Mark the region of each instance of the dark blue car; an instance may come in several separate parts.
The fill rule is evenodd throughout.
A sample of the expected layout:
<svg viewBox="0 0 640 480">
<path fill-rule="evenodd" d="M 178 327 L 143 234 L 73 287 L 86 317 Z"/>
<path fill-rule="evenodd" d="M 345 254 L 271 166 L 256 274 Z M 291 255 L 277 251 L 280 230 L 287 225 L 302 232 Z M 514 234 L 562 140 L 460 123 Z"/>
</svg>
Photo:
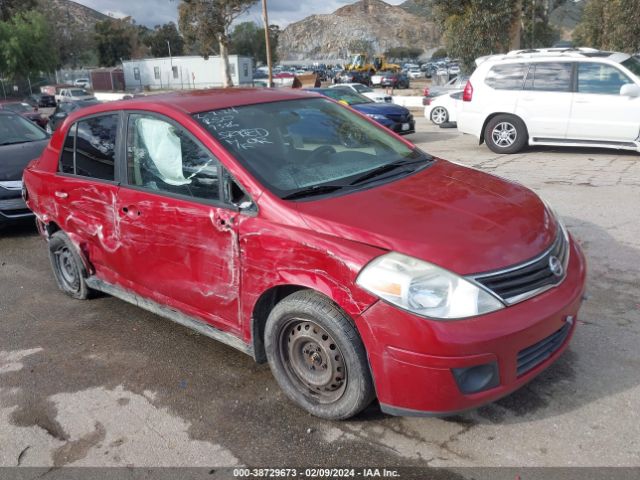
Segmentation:
<svg viewBox="0 0 640 480">
<path fill-rule="evenodd" d="M 415 121 L 412 114 L 404 107 L 392 104 L 388 104 L 376 103 L 366 97 L 359 94 L 347 88 L 317 88 L 308 90 L 322 94 L 327 97 L 346 103 L 354 109 L 364 114 L 393 131 L 401 135 L 415 133 Z"/>
</svg>

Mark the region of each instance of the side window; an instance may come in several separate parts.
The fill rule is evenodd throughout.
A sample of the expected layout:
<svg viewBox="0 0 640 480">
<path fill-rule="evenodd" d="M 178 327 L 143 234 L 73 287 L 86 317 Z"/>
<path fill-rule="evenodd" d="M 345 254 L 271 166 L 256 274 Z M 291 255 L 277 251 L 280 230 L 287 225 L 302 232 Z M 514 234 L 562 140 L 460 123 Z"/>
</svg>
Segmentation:
<svg viewBox="0 0 640 480">
<path fill-rule="evenodd" d="M 115 161 L 116 141 L 119 119 L 119 114 L 108 114 L 79 121 L 77 125 L 75 164 L 76 175 L 111 181 L 115 179 Z"/>
<path fill-rule="evenodd" d="M 578 63 L 578 93 L 619 95 L 621 87 L 625 84 L 630 83 L 634 83 L 626 75 L 616 68 L 610 65 L 595 63 Z"/>
<path fill-rule="evenodd" d="M 527 69 L 527 65 L 522 63 L 517 64 L 496 65 L 489 71 L 485 79 L 485 83 L 492 88 L 500 90 L 521 90 L 523 86 L 524 77 Z"/>
<path fill-rule="evenodd" d="M 547 62 L 549 63 L 533 63 L 529 70 L 525 84 L 525 90 L 561 92 L 570 92 L 572 89 L 572 77 L 573 63 Z"/>
<path fill-rule="evenodd" d="M 59 171 L 63 173 L 72 174 L 74 173 L 74 151 L 76 134 L 77 124 L 73 124 L 69 130 L 65 141 L 60 159 Z"/>
<path fill-rule="evenodd" d="M 212 154 L 182 129 L 169 122 L 156 117 L 142 114 L 129 115 L 127 141 L 127 159 L 129 184 L 163 192 L 183 195 L 206 200 L 220 200 L 220 163 Z"/>
</svg>

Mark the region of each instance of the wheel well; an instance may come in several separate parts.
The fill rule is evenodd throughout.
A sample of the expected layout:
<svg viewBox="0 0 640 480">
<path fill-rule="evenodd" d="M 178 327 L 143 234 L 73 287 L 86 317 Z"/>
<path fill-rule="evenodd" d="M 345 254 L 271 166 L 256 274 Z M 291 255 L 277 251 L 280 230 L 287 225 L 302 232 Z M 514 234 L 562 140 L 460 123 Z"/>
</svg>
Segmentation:
<svg viewBox="0 0 640 480">
<path fill-rule="evenodd" d="M 44 224 L 44 229 L 49 237 L 50 237 L 56 232 L 61 230 L 61 228 L 54 222 L 50 222 L 46 224 Z"/>
<path fill-rule="evenodd" d="M 526 124 L 524 122 L 520 117 L 514 114 L 506 112 L 495 112 L 488 116 L 485 120 L 482 127 L 480 134 L 479 144 L 481 144 L 485 142 L 485 131 L 486 127 L 490 120 L 499 115 L 508 115 L 517 118 L 525 124 L 525 128 L 526 128 Z"/>
<path fill-rule="evenodd" d="M 254 350 L 254 357 L 257 363 L 263 363 L 267 362 L 264 345 L 264 334 L 266 321 L 271 311 L 281 300 L 297 291 L 306 289 L 306 287 L 295 285 L 279 285 L 268 290 L 263 293 L 255 304 L 252 315 L 252 339 Z"/>
</svg>

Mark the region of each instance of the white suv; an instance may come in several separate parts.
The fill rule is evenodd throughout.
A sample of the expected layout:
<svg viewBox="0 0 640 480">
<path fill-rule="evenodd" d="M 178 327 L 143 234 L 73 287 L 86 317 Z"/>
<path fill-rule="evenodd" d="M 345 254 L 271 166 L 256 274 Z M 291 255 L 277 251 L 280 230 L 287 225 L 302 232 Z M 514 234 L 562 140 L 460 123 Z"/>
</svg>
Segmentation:
<svg viewBox="0 0 640 480">
<path fill-rule="evenodd" d="M 640 60 L 627 54 L 582 48 L 515 51 L 507 54 L 484 57 L 477 60 L 478 66 L 464 89 L 462 110 L 458 112 L 457 126 L 460 131 L 477 137 L 496 153 L 515 153 L 527 145 L 582 146 L 624 149 L 640 151 Z"/>
</svg>

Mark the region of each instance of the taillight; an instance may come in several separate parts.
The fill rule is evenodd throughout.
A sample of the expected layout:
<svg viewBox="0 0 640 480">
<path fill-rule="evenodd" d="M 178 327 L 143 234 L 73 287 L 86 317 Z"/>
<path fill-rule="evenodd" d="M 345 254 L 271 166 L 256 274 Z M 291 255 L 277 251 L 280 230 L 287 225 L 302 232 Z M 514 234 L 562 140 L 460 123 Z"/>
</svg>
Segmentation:
<svg viewBox="0 0 640 480">
<path fill-rule="evenodd" d="M 426 86 L 423 90 L 423 95 L 424 97 L 428 97 L 429 95 L 429 88 L 427 87 Z"/>
<path fill-rule="evenodd" d="M 471 80 L 467 81 L 467 82 L 463 92 L 463 101 L 468 102 L 472 101 L 473 93 L 473 87 L 470 81 Z"/>
<path fill-rule="evenodd" d="M 431 99 L 429 98 L 423 98 L 423 100 L 422 102 L 424 106 L 430 106 L 431 102 Z"/>
</svg>

